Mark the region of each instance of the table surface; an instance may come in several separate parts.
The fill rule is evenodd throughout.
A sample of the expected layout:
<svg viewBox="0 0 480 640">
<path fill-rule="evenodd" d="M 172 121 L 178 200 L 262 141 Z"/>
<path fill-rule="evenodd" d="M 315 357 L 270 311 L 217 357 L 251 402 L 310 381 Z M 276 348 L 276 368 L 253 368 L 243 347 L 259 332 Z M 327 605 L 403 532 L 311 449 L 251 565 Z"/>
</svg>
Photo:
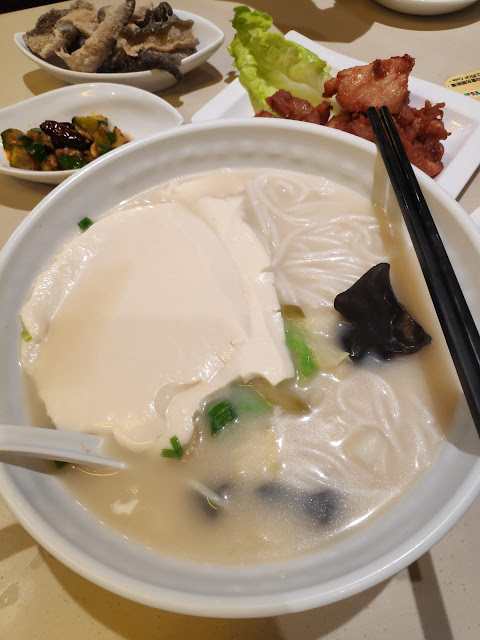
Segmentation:
<svg viewBox="0 0 480 640">
<path fill-rule="evenodd" d="M 477 546 L 480 521 L 480 504 L 478 500 L 455 528 L 428 553 L 407 569 L 373 588 L 340 602 L 308 612 L 254 620 L 226 620 L 185 616 L 152 609 L 120 598 L 88 582 L 65 567 L 37 544 L 16 521 L 0 499 L 0 638 L 12 640 L 36 640 L 66 637 L 70 640 L 90 638 L 137 640 L 188 638 L 300 640 L 381 638 L 419 640 L 477 640 L 480 636 L 480 612 L 477 595 L 480 591 L 480 557 Z M 480 2 L 459 12 L 432 17 L 408 16 L 389 10 L 371 0 L 251 0 L 250 7 L 271 13 L 277 28 L 284 32 L 294 29 L 336 51 L 361 60 L 370 60 L 408 53 L 416 58 L 414 75 L 441 85 L 449 76 L 478 69 L 480 57 Z M 37 17 L 51 7 L 38 7 L 0 15 L 0 108 L 63 86 L 23 56 L 13 43 L 13 34 L 32 27 Z M 160 94 L 179 111 L 187 123 L 198 109 L 225 87 L 236 74 L 224 45 L 206 64 L 189 74 L 182 82 Z M 51 187 L 2 176 L 0 180 L 0 247 L 36 204 L 51 191 Z M 201 15 L 216 23 L 225 33 L 227 45 L 234 36 L 230 21 L 236 3 L 219 0 L 179 0 L 174 6 Z M 458 198 L 468 214 L 480 205 L 480 175 L 478 170 Z M 100 7 L 106 2 L 93 0 Z"/>
</svg>

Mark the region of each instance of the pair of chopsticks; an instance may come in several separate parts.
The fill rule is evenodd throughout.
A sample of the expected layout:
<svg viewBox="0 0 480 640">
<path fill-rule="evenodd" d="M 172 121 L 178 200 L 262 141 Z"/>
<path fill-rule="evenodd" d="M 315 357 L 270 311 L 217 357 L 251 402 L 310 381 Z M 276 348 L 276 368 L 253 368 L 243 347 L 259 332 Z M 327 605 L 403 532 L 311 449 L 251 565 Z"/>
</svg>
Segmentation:
<svg viewBox="0 0 480 640">
<path fill-rule="evenodd" d="M 480 437 L 480 337 L 458 281 L 396 128 L 388 107 L 380 107 L 380 117 L 375 107 L 368 108 L 367 113 L 381 154 L 388 173 L 415 250 L 461 384 L 477 431 Z"/>
</svg>

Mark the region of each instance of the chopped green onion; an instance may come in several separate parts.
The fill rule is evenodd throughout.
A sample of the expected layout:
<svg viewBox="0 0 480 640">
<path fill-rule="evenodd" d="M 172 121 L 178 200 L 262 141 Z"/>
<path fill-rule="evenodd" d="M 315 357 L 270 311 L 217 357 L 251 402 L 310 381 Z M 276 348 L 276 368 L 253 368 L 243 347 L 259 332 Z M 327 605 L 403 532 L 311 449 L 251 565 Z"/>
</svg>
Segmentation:
<svg viewBox="0 0 480 640">
<path fill-rule="evenodd" d="M 114 132 L 106 131 L 106 134 L 108 142 L 112 145 L 114 144 L 115 140 L 116 137 Z"/>
<path fill-rule="evenodd" d="M 162 448 L 161 456 L 167 458 L 179 458 L 178 454 L 172 449 L 170 449 L 164 448 L 163 450 Z"/>
<path fill-rule="evenodd" d="M 161 456 L 168 458 L 174 458 L 181 459 L 184 453 L 183 448 L 177 436 L 173 436 L 170 440 L 171 446 L 172 444 L 172 449 L 168 449 L 166 448 L 162 449 Z"/>
<path fill-rule="evenodd" d="M 87 230 L 93 223 L 88 217 L 85 217 L 77 223 L 80 229 L 83 231 Z"/>
<path fill-rule="evenodd" d="M 170 440 L 170 442 L 174 451 L 176 452 L 179 457 L 183 457 L 183 448 L 177 436 L 173 436 Z"/>
<path fill-rule="evenodd" d="M 21 332 L 21 336 L 24 341 L 27 342 L 31 341 L 32 340 L 32 336 L 30 334 L 27 330 L 28 329 L 23 328 Z"/>
<path fill-rule="evenodd" d="M 67 463 L 68 462 L 64 461 L 55 460 L 54 463 L 58 469 L 60 469 L 64 467 Z"/>
<path fill-rule="evenodd" d="M 214 435 L 225 426 L 237 418 L 237 412 L 233 406 L 227 401 L 223 401 L 213 406 L 208 412 L 209 417 L 210 415 L 211 431 L 212 435 Z"/>
</svg>

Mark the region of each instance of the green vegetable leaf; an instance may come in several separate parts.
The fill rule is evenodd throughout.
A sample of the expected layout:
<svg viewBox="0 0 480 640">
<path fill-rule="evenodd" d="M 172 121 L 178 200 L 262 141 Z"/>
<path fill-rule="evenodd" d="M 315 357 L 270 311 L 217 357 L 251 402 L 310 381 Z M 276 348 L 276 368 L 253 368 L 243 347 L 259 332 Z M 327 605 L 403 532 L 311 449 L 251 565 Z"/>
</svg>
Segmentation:
<svg viewBox="0 0 480 640">
<path fill-rule="evenodd" d="M 296 305 L 281 305 L 281 313 L 283 318 L 296 321 L 297 320 L 299 321 L 305 319 L 305 314 L 303 310 L 300 306 Z"/>
<path fill-rule="evenodd" d="M 288 384 L 281 384 L 274 386 L 268 381 L 260 377 L 258 377 L 251 380 L 250 383 L 257 393 L 261 395 L 270 406 L 277 406 L 288 412 L 295 413 L 307 413 L 311 410 L 308 405 L 298 394 L 294 393 L 289 389 Z"/>
<path fill-rule="evenodd" d="M 208 412 L 210 418 L 211 430 L 213 436 L 225 426 L 237 418 L 237 411 L 229 401 L 222 401 L 211 408 Z"/>
<path fill-rule="evenodd" d="M 274 405 L 250 382 L 248 383 L 240 383 L 231 389 L 231 396 L 235 406 L 240 414 L 244 413 L 251 414 L 264 414 L 270 412 Z"/>
<path fill-rule="evenodd" d="M 294 96 L 308 100 L 315 106 L 325 100 L 322 96 L 325 81 L 330 79 L 330 66 L 314 53 L 295 43 L 286 39 L 283 35 L 269 31 L 273 21 L 269 14 L 251 10 L 245 6 L 234 7 L 234 16 L 232 23 L 237 32 L 232 42 L 228 48 L 229 52 L 235 60 L 234 65 L 238 68 L 241 81 L 248 90 L 255 108 L 257 104 L 270 111 L 265 99 L 280 89 L 290 91 Z"/>
<path fill-rule="evenodd" d="M 314 357 L 312 350 L 309 345 L 307 335 L 304 329 L 295 321 L 284 319 L 284 323 L 286 340 L 286 344 L 290 351 L 297 376 L 301 379 L 307 378 L 318 370 L 319 367 Z"/>
</svg>

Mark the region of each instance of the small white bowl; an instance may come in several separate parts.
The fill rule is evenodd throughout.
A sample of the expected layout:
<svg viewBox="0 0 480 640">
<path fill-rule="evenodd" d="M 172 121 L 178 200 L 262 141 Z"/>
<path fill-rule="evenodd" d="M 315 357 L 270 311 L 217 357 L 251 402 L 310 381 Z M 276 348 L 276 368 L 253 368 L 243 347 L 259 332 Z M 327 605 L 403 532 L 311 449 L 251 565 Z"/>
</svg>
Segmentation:
<svg viewBox="0 0 480 640">
<path fill-rule="evenodd" d="M 354 594 L 386 579 L 424 554 L 459 520 L 480 492 L 480 442 L 469 414 L 459 411 L 453 427 L 438 456 L 417 483 L 368 527 L 320 552 L 306 554 L 291 560 L 245 566 L 221 566 L 214 563 L 204 564 L 154 553 L 110 529 L 76 502 L 57 475 L 46 473 L 47 463 L 0 464 L 0 488 L 7 503 L 21 524 L 51 553 L 75 571 L 99 585 L 118 594 L 147 605 L 188 614 L 221 617 L 255 617 L 290 613 L 327 604 Z M 127 145 L 98 159 L 96 167 L 92 163 L 51 192 L 19 226 L 0 254 L 0 423 L 27 424 L 28 408 L 18 360 L 19 310 L 30 292 L 32 281 L 71 236 L 77 222 L 87 214 L 94 219 L 128 198 L 172 178 L 220 168 L 280 168 L 324 176 L 398 212 L 386 173 L 375 146 L 363 139 L 330 128 L 288 120 L 251 118 L 189 125 Z M 451 196 L 418 169 L 416 173 L 477 323 L 480 319 L 480 294 L 477 282 L 480 263 L 480 233 L 468 216 Z"/>
<path fill-rule="evenodd" d="M 71 121 L 72 117 L 100 114 L 108 118 L 109 124 L 118 126 L 132 141 L 177 127 L 183 123 L 183 119 L 179 112 L 163 99 L 149 92 L 122 84 L 99 83 L 67 86 L 29 99 L 0 110 L 0 132 L 11 127 L 25 132 L 32 127 L 36 127 L 45 120 Z M 10 167 L 2 146 L 0 145 L 0 173 L 25 180 L 50 184 L 58 184 L 80 170 L 58 171 L 32 171 Z"/>
<path fill-rule="evenodd" d="M 380 4 L 399 12 L 416 15 L 437 15 L 449 13 L 462 9 L 476 2 L 478 0 L 375 0 Z"/>
<path fill-rule="evenodd" d="M 121 83 L 154 92 L 163 90 L 175 84 L 177 80 L 167 71 L 159 70 L 153 70 L 137 72 L 117 73 L 88 73 L 73 71 L 55 66 L 43 60 L 32 53 L 23 40 L 24 32 L 14 34 L 14 41 L 21 51 L 37 65 L 55 77 L 67 83 L 72 84 L 91 82 L 108 82 Z M 216 25 L 202 17 L 185 11 L 177 10 L 176 14 L 181 20 L 194 20 L 193 33 L 200 40 L 196 52 L 182 60 L 180 66 L 182 73 L 185 74 L 207 61 L 210 57 L 224 42 L 224 34 Z"/>
</svg>

